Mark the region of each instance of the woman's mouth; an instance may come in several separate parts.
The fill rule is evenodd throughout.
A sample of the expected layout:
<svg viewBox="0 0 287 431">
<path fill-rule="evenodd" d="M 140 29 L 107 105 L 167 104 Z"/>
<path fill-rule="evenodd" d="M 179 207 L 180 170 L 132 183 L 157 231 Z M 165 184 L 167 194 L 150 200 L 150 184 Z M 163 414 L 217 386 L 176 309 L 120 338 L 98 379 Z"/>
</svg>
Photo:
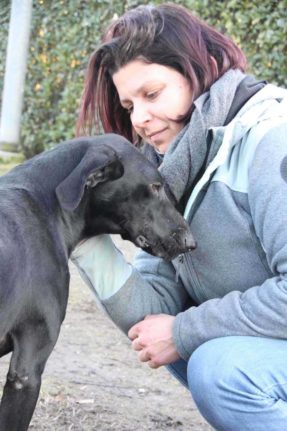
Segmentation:
<svg viewBox="0 0 287 431">
<path fill-rule="evenodd" d="M 148 137 L 151 141 L 155 141 L 159 138 L 161 134 L 167 130 L 167 128 L 164 128 L 164 129 L 157 131 L 154 132 L 148 135 Z"/>
</svg>

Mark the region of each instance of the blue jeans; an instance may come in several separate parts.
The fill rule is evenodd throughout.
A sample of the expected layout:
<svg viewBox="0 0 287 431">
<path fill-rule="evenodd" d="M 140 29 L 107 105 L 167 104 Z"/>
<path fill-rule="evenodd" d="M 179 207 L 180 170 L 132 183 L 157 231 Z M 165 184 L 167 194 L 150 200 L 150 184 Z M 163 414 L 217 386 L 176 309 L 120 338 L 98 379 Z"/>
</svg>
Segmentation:
<svg viewBox="0 0 287 431">
<path fill-rule="evenodd" d="M 203 417 L 218 431 L 287 431 L 287 341 L 268 338 L 232 336 L 209 341 L 200 346 L 192 355 L 188 363 L 182 360 L 168 366 L 169 371 L 183 384 L 189 389 L 198 408 Z"/>
</svg>

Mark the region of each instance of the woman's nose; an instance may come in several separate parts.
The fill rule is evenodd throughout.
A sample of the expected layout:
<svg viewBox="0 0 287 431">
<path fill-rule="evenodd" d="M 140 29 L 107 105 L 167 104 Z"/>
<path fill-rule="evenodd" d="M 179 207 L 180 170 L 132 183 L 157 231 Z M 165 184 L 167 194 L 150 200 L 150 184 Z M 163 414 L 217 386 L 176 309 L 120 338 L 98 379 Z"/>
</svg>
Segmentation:
<svg viewBox="0 0 287 431">
<path fill-rule="evenodd" d="M 145 105 L 143 104 L 134 104 L 133 109 L 131 116 L 131 120 L 133 127 L 137 128 L 141 128 L 142 127 L 151 119 L 151 115 L 149 111 Z"/>
</svg>

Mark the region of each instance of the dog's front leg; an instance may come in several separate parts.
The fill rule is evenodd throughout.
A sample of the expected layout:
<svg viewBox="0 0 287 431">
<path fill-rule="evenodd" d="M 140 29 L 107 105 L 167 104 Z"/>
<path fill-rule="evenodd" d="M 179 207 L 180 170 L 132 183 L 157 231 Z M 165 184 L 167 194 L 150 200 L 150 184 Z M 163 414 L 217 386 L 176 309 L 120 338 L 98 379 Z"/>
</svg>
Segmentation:
<svg viewBox="0 0 287 431">
<path fill-rule="evenodd" d="M 16 330 L 11 334 L 13 341 L 13 352 L 0 406 L 0 431 L 26 431 L 31 420 L 39 394 L 41 383 L 41 376 L 48 358 L 54 346 L 59 333 L 60 325 L 55 325 L 53 329 L 53 335 L 48 329 L 45 322 L 25 322 Z M 55 331 L 55 326 L 58 326 L 57 331 Z"/>
<path fill-rule="evenodd" d="M 24 431 L 28 430 L 29 424 L 35 408 L 38 397 L 41 384 L 40 379 L 34 379 L 36 380 L 33 385 L 26 386 L 22 379 L 16 375 L 12 377 L 8 374 L 6 383 L 4 389 L 0 410 L 0 431 Z"/>
</svg>

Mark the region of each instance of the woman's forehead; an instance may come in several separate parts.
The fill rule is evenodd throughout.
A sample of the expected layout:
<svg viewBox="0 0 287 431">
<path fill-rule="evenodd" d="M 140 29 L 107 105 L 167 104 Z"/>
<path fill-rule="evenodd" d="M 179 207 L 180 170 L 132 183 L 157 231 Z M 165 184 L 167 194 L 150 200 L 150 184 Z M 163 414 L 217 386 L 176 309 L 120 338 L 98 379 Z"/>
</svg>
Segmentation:
<svg viewBox="0 0 287 431">
<path fill-rule="evenodd" d="M 119 94 L 121 101 L 125 100 L 126 96 L 136 96 L 146 89 L 146 87 L 168 82 L 175 79 L 177 75 L 183 76 L 173 68 L 155 63 L 147 63 L 141 60 L 133 60 L 120 68 L 117 72 L 113 74 L 113 81 Z"/>
</svg>

